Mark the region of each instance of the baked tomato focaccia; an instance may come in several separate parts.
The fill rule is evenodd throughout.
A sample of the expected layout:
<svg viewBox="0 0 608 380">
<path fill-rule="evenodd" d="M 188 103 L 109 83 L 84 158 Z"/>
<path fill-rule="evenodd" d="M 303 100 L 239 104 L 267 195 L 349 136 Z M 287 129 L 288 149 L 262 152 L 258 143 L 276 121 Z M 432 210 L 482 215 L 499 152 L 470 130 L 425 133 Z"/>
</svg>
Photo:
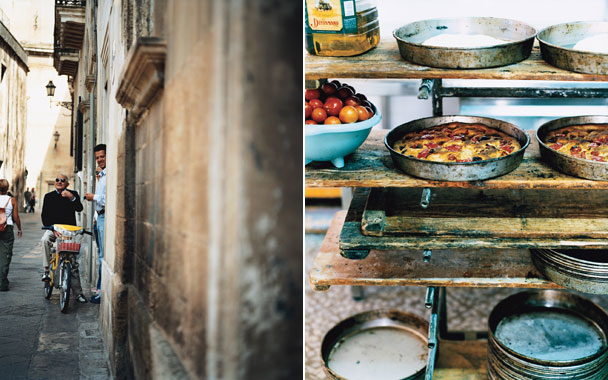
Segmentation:
<svg viewBox="0 0 608 380">
<path fill-rule="evenodd" d="M 425 160 L 441 162 L 468 162 L 479 161 L 506 156 L 520 149 L 521 145 L 516 139 L 502 132 L 482 124 L 454 122 L 408 133 L 396 142 L 393 147 L 396 151 L 404 155 Z"/>
<path fill-rule="evenodd" d="M 552 149 L 574 157 L 601 162 L 608 162 L 608 124 L 586 124 L 584 125 L 573 125 L 557 129 L 549 132 L 544 139 L 544 143 Z"/>
</svg>

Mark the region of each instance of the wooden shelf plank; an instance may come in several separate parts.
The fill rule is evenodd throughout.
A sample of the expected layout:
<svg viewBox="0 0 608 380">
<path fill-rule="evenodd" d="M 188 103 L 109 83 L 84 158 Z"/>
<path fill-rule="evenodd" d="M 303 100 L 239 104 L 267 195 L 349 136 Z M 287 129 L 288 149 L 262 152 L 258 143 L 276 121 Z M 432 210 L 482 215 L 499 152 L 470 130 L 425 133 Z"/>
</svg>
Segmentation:
<svg viewBox="0 0 608 380">
<path fill-rule="evenodd" d="M 528 250 L 505 250 L 433 251 L 431 261 L 427 263 L 423 261 L 421 248 L 415 251 L 371 251 L 367 258 L 355 261 L 342 257 L 339 252 L 338 243 L 339 236 L 346 217 L 346 211 L 340 211 L 335 216 L 327 233 L 310 274 L 310 282 L 316 290 L 325 290 L 331 285 L 369 285 L 392 286 L 442 286 L 465 287 L 515 287 L 553 289 L 561 287 L 544 279 L 534 266 Z"/>
<path fill-rule="evenodd" d="M 459 236 L 426 236 L 419 234 L 392 236 L 367 236 L 363 235 L 361 226 L 364 209 L 370 189 L 366 188 L 356 188 L 339 239 L 339 248 L 344 257 L 351 259 L 361 259 L 366 257 L 371 249 L 384 251 L 397 250 L 419 250 L 429 249 L 433 250 L 494 249 L 518 249 L 541 248 L 566 249 L 608 249 L 608 239 L 594 238 L 588 236 L 560 237 L 554 237 L 536 236 L 533 232 L 527 236 L 511 237 L 477 236 L 473 233 L 464 233 Z"/>
<path fill-rule="evenodd" d="M 429 236 L 446 236 L 522 238 L 547 238 L 560 239 L 579 238 L 608 239 L 608 191 L 569 189 L 539 190 L 535 189 L 519 190 L 453 189 L 439 188 L 432 191 L 429 205 L 425 209 L 420 206 L 422 190 L 413 188 L 371 188 L 362 217 L 362 233 L 367 236 L 401 236 L 406 235 Z"/>
<path fill-rule="evenodd" d="M 450 341 L 440 340 L 438 346 L 438 354 L 435 369 L 433 375 L 434 380 L 487 380 L 487 340 L 480 339 L 481 340 Z"/>
<path fill-rule="evenodd" d="M 368 138 L 359 149 L 345 159 L 346 163 L 343 168 L 338 169 L 328 162 L 314 162 L 307 165 L 305 171 L 306 186 L 315 187 L 446 187 L 500 189 L 608 189 L 608 181 L 596 181 L 583 179 L 567 175 L 559 172 L 540 160 L 540 155 L 536 139 L 533 135 L 531 143 L 526 150 L 523 161 L 519 167 L 513 171 L 500 177 L 483 181 L 454 182 L 444 181 L 432 181 L 416 178 L 405 174 L 394 166 L 388 150 L 384 145 L 384 140 L 387 130 L 373 129 Z"/>
<path fill-rule="evenodd" d="M 489 79 L 522 80 L 582 81 L 608 81 L 607 75 L 577 73 L 551 66 L 542 59 L 537 42 L 529 58 L 518 63 L 506 66 L 484 69 L 441 69 L 417 65 L 404 60 L 400 55 L 396 40 L 392 38 L 382 40 L 378 47 L 364 54 L 352 57 L 324 57 L 305 54 L 305 79 L 312 80 L 326 78 L 355 78 L 378 79 L 415 79 L 419 78 L 440 79 Z"/>
</svg>

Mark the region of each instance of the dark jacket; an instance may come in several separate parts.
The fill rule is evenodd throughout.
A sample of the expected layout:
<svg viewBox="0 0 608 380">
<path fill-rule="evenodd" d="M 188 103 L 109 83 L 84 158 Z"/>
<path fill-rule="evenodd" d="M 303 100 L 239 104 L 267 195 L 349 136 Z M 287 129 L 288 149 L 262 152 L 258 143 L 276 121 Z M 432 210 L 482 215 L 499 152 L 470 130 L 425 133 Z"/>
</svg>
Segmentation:
<svg viewBox="0 0 608 380">
<path fill-rule="evenodd" d="M 55 190 L 45 194 L 41 217 L 43 225 L 48 226 L 55 224 L 63 224 L 76 225 L 76 221 L 75 212 L 79 212 L 83 210 L 83 206 L 80 200 L 79 194 L 75 191 L 69 190 L 76 198 L 72 201 L 67 198 L 63 197 Z"/>
</svg>

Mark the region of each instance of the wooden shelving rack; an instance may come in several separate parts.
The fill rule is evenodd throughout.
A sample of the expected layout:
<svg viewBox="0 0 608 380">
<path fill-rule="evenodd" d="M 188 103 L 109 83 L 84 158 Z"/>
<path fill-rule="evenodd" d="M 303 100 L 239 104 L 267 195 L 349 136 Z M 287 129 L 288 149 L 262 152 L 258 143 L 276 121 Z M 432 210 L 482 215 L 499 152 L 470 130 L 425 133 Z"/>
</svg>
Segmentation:
<svg viewBox="0 0 608 380">
<path fill-rule="evenodd" d="M 499 236 L 426 236 L 422 235 L 368 236 L 362 233 L 361 223 L 370 188 L 406 188 L 432 191 L 443 188 L 490 190 L 553 191 L 558 192 L 607 190 L 608 181 L 592 181 L 568 176 L 553 169 L 540 160 L 537 143 L 534 136 L 521 164 L 516 170 L 503 176 L 485 181 L 459 182 L 429 181 L 408 176 L 395 168 L 384 144 L 385 131 L 373 131 L 364 144 L 352 155 L 347 158 L 344 168 L 337 169 L 328 163 L 310 163 L 305 170 L 306 187 L 343 187 L 366 188 L 357 190 L 349 211 L 338 213 L 332 223 L 310 273 L 310 282 L 317 291 L 336 285 L 427 286 L 427 302 L 432 308 L 429 342 L 435 343 L 429 352 L 426 379 L 486 379 L 487 340 L 450 340 L 455 335 L 447 332 L 447 322 L 441 319 L 445 314 L 445 289 L 449 287 L 501 287 L 559 289 L 558 285 L 543 279 L 532 263 L 528 247 L 576 248 L 608 248 L 608 241 L 605 236 L 608 218 L 602 213 L 599 224 L 590 223 L 596 216 L 589 210 L 589 226 L 592 233 L 587 236 L 541 236 L 535 231 L 522 229 L 517 238 L 507 238 Z M 530 57 L 519 63 L 503 67 L 473 70 L 438 69 L 412 64 L 401 59 L 395 40 L 383 40 L 377 48 L 360 56 L 344 58 L 323 57 L 307 55 L 305 59 L 305 77 L 308 87 L 324 79 L 364 78 L 369 79 L 422 79 L 430 84 L 434 115 L 442 115 L 441 98 L 448 96 L 463 96 L 462 91 L 441 88 L 441 79 L 484 79 L 593 82 L 608 81 L 608 76 L 576 73 L 553 67 L 542 60 L 539 49 L 535 46 Z M 607 88 L 545 89 L 531 88 L 514 90 L 512 95 L 503 89 L 480 89 L 484 96 L 547 97 L 608 97 Z M 468 88 L 466 94 L 475 94 L 476 88 Z"/>
</svg>

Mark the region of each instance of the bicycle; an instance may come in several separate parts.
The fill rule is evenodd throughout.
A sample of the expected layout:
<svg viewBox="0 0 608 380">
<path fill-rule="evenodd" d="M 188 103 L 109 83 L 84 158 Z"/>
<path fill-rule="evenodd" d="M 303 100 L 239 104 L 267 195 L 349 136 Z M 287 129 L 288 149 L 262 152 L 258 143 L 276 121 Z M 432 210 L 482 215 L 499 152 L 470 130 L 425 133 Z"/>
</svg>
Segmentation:
<svg viewBox="0 0 608 380">
<path fill-rule="evenodd" d="M 71 281 L 73 262 L 76 262 L 76 256 L 79 254 L 81 245 L 80 240 L 84 234 L 92 235 L 92 233 L 78 226 L 59 224 L 48 226 L 43 226 L 42 229 L 47 229 L 55 232 L 56 240 L 52 249 L 53 254 L 49 263 L 49 272 L 50 280 L 44 282 L 44 297 L 49 300 L 55 288 L 60 289 L 60 309 L 62 313 L 66 313 L 69 303 L 71 288 Z"/>
</svg>

